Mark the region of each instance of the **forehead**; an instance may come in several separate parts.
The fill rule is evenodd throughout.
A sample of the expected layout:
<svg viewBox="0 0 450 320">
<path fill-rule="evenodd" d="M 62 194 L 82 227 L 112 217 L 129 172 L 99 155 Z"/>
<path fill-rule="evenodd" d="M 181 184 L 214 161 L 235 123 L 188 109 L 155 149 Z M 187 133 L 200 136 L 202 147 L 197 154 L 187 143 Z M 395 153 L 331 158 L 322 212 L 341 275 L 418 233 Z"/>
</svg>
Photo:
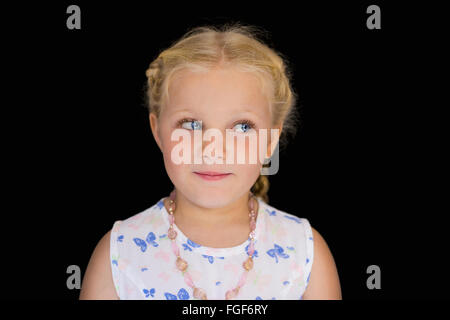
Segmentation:
<svg viewBox="0 0 450 320">
<path fill-rule="evenodd" d="M 269 112 L 270 106 L 269 97 L 265 81 L 253 73 L 241 71 L 234 68 L 218 68 L 205 71 L 194 71 L 187 69 L 177 71 L 172 77 L 168 86 L 168 91 L 167 108 L 170 113 L 186 112 L 190 111 L 194 112 L 217 111 L 223 110 L 229 112 L 236 112 L 265 113 Z"/>
</svg>

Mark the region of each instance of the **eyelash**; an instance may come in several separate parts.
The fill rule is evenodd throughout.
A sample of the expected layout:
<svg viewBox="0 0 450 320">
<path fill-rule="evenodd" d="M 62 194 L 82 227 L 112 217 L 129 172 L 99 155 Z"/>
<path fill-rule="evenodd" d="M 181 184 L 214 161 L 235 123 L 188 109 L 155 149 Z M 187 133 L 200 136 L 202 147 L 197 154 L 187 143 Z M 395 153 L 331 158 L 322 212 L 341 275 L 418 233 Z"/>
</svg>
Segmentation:
<svg viewBox="0 0 450 320">
<path fill-rule="evenodd" d="M 233 127 L 238 124 L 246 124 L 249 126 L 249 130 L 254 129 L 255 127 L 255 123 L 250 120 L 244 119 L 238 121 L 233 124 Z M 179 127 L 185 122 L 198 121 L 198 120 L 191 118 L 184 118 L 178 121 L 177 122 L 177 127 Z"/>
</svg>

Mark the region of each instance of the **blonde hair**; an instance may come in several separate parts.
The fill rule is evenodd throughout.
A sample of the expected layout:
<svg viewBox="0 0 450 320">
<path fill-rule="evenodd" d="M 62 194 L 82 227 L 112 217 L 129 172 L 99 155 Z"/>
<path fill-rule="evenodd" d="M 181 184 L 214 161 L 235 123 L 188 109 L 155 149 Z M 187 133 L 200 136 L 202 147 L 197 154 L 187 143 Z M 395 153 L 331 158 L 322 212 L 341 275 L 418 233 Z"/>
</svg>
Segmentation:
<svg viewBox="0 0 450 320">
<path fill-rule="evenodd" d="M 291 85 L 290 74 L 287 65 L 287 60 L 279 53 L 264 43 L 259 36 L 265 33 L 261 28 L 237 23 L 224 25 L 220 27 L 210 26 L 202 26 L 194 28 L 186 33 L 182 38 L 176 41 L 168 48 L 160 52 L 156 59 L 151 62 L 149 67 L 146 71 L 147 80 L 146 87 L 145 104 L 149 111 L 159 117 L 163 104 L 168 95 L 169 82 L 175 72 L 185 68 L 192 70 L 208 70 L 222 65 L 237 67 L 245 71 L 253 72 L 261 81 L 262 89 L 268 96 L 271 107 L 273 128 L 283 123 L 279 144 L 280 150 L 286 146 L 288 135 L 295 135 L 298 116 L 295 106 L 296 102 L 296 95 Z M 261 198 L 268 204 L 268 197 L 269 181 L 267 176 L 261 174 L 251 189 L 254 195 Z"/>
</svg>

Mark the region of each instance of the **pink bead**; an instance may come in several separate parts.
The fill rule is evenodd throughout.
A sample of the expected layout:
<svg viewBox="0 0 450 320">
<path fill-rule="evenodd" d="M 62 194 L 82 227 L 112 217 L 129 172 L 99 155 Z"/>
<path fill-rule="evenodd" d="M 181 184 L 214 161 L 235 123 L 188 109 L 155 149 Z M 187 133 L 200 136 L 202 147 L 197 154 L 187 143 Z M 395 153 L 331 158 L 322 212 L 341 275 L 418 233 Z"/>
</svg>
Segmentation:
<svg viewBox="0 0 450 320">
<path fill-rule="evenodd" d="M 175 201 L 176 195 L 176 189 L 174 189 L 170 194 L 170 199 L 174 201 Z"/>
<path fill-rule="evenodd" d="M 168 235 L 169 238 L 171 239 L 175 239 L 177 235 L 177 233 L 173 228 L 169 228 Z"/>
<path fill-rule="evenodd" d="M 252 209 L 253 211 L 255 207 L 254 205 L 254 201 L 252 196 L 249 200 L 249 206 L 250 212 Z"/>
<path fill-rule="evenodd" d="M 172 224 L 174 223 L 174 216 L 169 214 L 169 223 Z"/>
<path fill-rule="evenodd" d="M 254 251 L 254 244 L 252 240 L 251 242 L 248 249 L 248 253 L 251 257 L 253 255 Z"/>
<path fill-rule="evenodd" d="M 172 249 L 173 253 L 177 256 L 179 256 L 179 250 L 178 246 L 177 246 L 175 241 L 172 241 Z"/>
<path fill-rule="evenodd" d="M 187 285 L 193 288 L 194 288 L 194 285 L 191 277 L 189 273 L 187 271 L 184 275 L 184 278 Z"/>
<path fill-rule="evenodd" d="M 256 223 L 253 219 L 250 223 L 250 230 L 252 231 L 256 229 Z"/>
<path fill-rule="evenodd" d="M 226 293 L 226 299 L 228 300 L 232 299 L 237 296 L 237 295 L 239 291 L 239 289 L 238 288 L 234 288 L 236 289 L 228 290 Z"/>
<path fill-rule="evenodd" d="M 226 300 L 230 300 L 234 298 L 234 296 L 235 296 L 233 291 L 232 290 L 228 290 L 226 293 Z"/>
<path fill-rule="evenodd" d="M 248 272 L 244 272 L 241 276 L 239 282 L 238 281 L 238 286 L 241 287 L 245 284 L 247 278 Z"/>
</svg>

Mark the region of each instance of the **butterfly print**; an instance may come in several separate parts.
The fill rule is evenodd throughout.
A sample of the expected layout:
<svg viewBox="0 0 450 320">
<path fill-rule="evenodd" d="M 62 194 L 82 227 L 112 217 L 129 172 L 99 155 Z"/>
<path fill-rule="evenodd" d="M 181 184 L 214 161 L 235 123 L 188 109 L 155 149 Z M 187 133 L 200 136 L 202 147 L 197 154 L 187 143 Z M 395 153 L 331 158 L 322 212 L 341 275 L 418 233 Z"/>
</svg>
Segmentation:
<svg viewBox="0 0 450 320">
<path fill-rule="evenodd" d="M 151 295 L 153 298 L 155 293 L 155 288 L 153 288 L 149 290 L 147 289 L 143 289 L 143 291 L 145 295 L 146 299 L 147 298 Z"/>
<path fill-rule="evenodd" d="M 292 216 L 284 215 L 284 217 L 292 220 L 300 224 L 301 223 L 301 219 L 297 217 Z"/>
<path fill-rule="evenodd" d="M 274 244 L 274 248 L 267 251 L 267 254 L 272 257 L 275 258 L 277 264 L 278 262 L 278 257 L 284 258 L 285 259 L 289 258 L 289 255 L 285 253 L 284 254 L 284 249 L 280 246 L 276 244 Z"/>
<path fill-rule="evenodd" d="M 198 244 L 189 239 L 188 238 L 187 243 L 182 244 L 182 245 L 185 251 L 186 250 L 192 251 L 192 248 L 198 248 L 202 246 Z"/>
<path fill-rule="evenodd" d="M 255 249 L 254 248 L 253 258 L 258 257 L 258 251 Z M 250 244 L 249 244 L 245 247 L 245 251 L 247 252 L 247 255 L 249 255 L 248 249 Z M 253 245 L 256 245 L 256 241 L 255 244 Z"/>
<path fill-rule="evenodd" d="M 150 232 L 147 236 L 146 240 L 144 241 L 143 239 L 137 238 L 133 238 L 135 244 L 139 247 L 140 247 L 141 251 L 144 252 L 147 250 L 147 242 L 149 245 L 153 245 L 153 247 L 157 247 L 158 245 L 159 244 L 155 242 L 156 237 L 154 233 L 152 232 Z"/>
<path fill-rule="evenodd" d="M 209 255 L 202 254 L 203 257 L 207 258 L 210 264 L 212 264 L 214 261 L 214 257 Z M 224 259 L 224 257 L 215 257 L 218 259 Z"/>
<path fill-rule="evenodd" d="M 189 300 L 189 293 L 183 288 L 182 288 L 178 291 L 177 295 L 172 294 L 168 292 L 165 292 L 165 296 L 167 300 L 177 300 L 177 298 L 180 300 Z"/>
</svg>

